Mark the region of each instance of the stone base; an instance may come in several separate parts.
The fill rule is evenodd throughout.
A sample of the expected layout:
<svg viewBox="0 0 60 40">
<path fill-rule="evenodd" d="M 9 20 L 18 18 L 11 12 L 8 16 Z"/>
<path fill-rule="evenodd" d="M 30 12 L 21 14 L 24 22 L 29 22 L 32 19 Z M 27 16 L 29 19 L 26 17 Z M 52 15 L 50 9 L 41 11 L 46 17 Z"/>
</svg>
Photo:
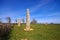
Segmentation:
<svg viewBox="0 0 60 40">
<path fill-rule="evenodd" d="M 27 31 L 30 31 L 35 30 L 30 28 L 29 30 L 25 29 L 23 30 Z"/>
</svg>

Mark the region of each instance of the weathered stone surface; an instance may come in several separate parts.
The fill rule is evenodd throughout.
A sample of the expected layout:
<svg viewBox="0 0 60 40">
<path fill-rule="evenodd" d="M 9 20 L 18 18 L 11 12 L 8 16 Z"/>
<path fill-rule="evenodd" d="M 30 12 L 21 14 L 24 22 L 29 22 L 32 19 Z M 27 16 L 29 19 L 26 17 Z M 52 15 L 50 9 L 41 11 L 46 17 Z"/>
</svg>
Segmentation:
<svg viewBox="0 0 60 40">
<path fill-rule="evenodd" d="M 23 30 L 28 31 L 34 30 L 35 29 L 31 29 L 30 26 L 30 11 L 31 10 L 27 9 L 26 16 L 26 28 Z"/>
<path fill-rule="evenodd" d="M 31 10 L 27 9 L 26 16 L 26 29 L 27 31 L 30 30 L 30 11 Z"/>
</svg>

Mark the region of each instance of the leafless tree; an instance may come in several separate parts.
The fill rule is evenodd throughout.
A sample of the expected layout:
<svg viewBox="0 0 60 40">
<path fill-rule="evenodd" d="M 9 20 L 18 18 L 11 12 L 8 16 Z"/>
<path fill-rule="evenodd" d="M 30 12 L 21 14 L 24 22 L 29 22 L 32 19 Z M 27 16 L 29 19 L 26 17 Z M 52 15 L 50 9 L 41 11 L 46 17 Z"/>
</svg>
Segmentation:
<svg viewBox="0 0 60 40">
<path fill-rule="evenodd" d="M 25 21 L 23 17 L 22 21 L 24 24 Z"/>
<path fill-rule="evenodd" d="M 6 17 L 8 23 L 10 24 L 11 22 L 11 18 L 10 17 Z"/>
<path fill-rule="evenodd" d="M 37 22 L 38 21 L 34 19 L 30 22 L 33 24 L 36 24 Z"/>
<path fill-rule="evenodd" d="M 17 18 L 15 21 L 17 25 Z"/>
<path fill-rule="evenodd" d="M 0 17 L 0 23 L 2 23 L 2 19 Z"/>
</svg>

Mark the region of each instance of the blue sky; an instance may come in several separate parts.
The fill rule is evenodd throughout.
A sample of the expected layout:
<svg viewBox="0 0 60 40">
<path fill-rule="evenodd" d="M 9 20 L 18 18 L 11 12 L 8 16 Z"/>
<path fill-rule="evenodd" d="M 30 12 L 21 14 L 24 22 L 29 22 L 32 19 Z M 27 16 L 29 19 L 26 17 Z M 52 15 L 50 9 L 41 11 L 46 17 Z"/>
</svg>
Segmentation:
<svg viewBox="0 0 60 40">
<path fill-rule="evenodd" d="M 34 19 L 35 19 L 39 22 L 37 23 L 47 23 L 45 22 L 52 23 L 50 22 L 56 23 L 60 23 L 60 0 L 0 0 L 0 18 L 2 18 L 3 22 L 6 22 L 6 19 L 4 19 L 8 16 L 10 16 L 12 20 L 12 22 L 15 22 L 15 20 L 20 18 L 20 19 L 24 18 L 26 21 L 26 9 L 29 8 L 30 10 L 30 16 L 31 20 Z"/>
</svg>

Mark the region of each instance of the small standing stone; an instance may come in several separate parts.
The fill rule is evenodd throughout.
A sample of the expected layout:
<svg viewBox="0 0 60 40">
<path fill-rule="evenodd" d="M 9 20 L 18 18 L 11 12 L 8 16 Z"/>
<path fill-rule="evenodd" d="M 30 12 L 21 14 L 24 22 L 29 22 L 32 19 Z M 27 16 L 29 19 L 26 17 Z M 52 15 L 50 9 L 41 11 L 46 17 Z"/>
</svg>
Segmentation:
<svg viewBox="0 0 60 40">
<path fill-rule="evenodd" d="M 20 26 L 20 19 L 16 20 L 18 21 L 18 26 Z"/>
</svg>

